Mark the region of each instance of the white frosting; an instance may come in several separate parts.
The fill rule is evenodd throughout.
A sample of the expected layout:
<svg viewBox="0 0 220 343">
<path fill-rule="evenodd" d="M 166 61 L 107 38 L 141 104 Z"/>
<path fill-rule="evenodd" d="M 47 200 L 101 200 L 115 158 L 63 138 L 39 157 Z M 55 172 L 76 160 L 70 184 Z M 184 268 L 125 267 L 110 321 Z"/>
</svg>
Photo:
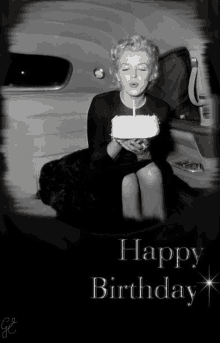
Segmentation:
<svg viewBox="0 0 220 343">
<path fill-rule="evenodd" d="M 151 116 L 149 115 L 137 115 L 135 116 L 117 116 L 112 119 L 112 128 L 111 135 L 116 138 L 123 139 L 148 138 L 153 137 L 157 135 L 159 132 L 159 126 L 158 119 L 155 114 Z"/>
</svg>

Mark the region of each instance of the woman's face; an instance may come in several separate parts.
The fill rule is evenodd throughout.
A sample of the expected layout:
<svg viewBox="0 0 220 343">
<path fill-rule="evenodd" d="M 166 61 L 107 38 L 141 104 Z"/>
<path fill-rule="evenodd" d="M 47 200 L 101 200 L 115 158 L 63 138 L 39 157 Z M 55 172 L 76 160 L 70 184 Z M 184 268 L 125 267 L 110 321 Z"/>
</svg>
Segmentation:
<svg viewBox="0 0 220 343">
<path fill-rule="evenodd" d="M 116 75 L 118 80 L 121 83 L 122 91 L 124 91 L 131 96 L 138 96 L 142 94 L 145 90 L 150 80 L 152 69 L 152 64 L 150 59 L 146 52 L 142 51 L 129 51 L 125 50 L 121 55 L 118 61 L 118 71 Z"/>
</svg>

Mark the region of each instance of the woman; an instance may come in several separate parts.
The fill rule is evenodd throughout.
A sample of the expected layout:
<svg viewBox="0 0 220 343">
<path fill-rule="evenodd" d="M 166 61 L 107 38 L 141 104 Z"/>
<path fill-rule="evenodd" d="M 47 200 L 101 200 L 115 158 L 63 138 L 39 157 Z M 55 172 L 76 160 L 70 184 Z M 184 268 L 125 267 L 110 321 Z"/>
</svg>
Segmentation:
<svg viewBox="0 0 220 343">
<path fill-rule="evenodd" d="M 79 225 L 93 231 L 102 232 L 118 232 L 118 227 L 127 230 L 128 226 L 123 226 L 124 219 L 128 219 L 133 227 L 133 221 L 140 223 L 146 220 L 151 224 L 164 221 L 167 215 L 167 207 L 165 203 L 168 197 L 165 193 L 169 184 L 168 179 L 170 168 L 166 160 L 166 155 L 170 148 L 169 131 L 166 124 L 170 109 L 167 103 L 146 93 L 158 79 L 158 60 L 159 52 L 157 47 L 152 42 L 141 36 L 135 36 L 121 40 L 111 51 L 112 65 L 110 70 L 117 84 L 115 90 L 96 95 L 92 101 L 88 113 L 87 133 L 89 148 L 74 152 L 58 160 L 50 161 L 43 166 L 40 176 L 40 189 L 37 195 L 46 204 L 55 209 L 59 218 L 72 225 Z M 160 134 L 150 139 L 137 139 L 121 140 L 111 137 L 111 120 L 117 115 L 132 115 L 133 101 L 138 115 L 156 115 L 160 124 Z M 169 186 L 169 195 L 172 193 Z"/>
<path fill-rule="evenodd" d="M 136 221 L 151 220 L 164 221 L 166 217 L 166 210 L 164 192 L 163 165 L 166 169 L 165 157 L 166 151 L 165 143 L 166 123 L 170 109 L 167 103 L 148 94 L 147 90 L 155 83 L 158 77 L 158 64 L 159 50 L 151 41 L 142 36 L 136 35 L 132 37 L 120 40 L 111 51 L 112 66 L 110 72 L 117 84 L 117 90 L 97 95 L 93 98 L 88 114 L 88 140 L 91 159 L 88 175 L 91 181 L 90 185 L 94 191 L 98 190 L 103 208 L 116 203 L 120 206 L 120 201 L 124 219 L 132 219 Z M 111 137 L 111 120 L 117 115 L 132 115 L 133 103 L 138 115 L 156 115 L 160 124 L 160 134 L 153 139 L 136 139 L 120 140 Z"/>
</svg>

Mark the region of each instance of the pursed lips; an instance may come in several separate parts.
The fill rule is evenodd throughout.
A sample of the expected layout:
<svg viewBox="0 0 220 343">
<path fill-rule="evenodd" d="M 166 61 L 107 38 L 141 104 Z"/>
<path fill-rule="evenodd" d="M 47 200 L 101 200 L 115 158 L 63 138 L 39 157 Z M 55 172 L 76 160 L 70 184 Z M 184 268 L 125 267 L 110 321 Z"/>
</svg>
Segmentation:
<svg viewBox="0 0 220 343">
<path fill-rule="evenodd" d="M 129 84 L 130 86 L 130 87 L 134 88 L 138 87 L 139 84 L 135 82 L 133 82 Z"/>
</svg>

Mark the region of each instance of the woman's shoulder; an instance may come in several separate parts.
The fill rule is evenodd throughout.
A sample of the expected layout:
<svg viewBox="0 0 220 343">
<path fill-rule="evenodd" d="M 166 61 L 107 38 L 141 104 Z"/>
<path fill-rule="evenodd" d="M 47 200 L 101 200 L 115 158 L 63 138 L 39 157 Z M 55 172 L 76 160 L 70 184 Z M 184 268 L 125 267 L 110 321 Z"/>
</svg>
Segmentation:
<svg viewBox="0 0 220 343">
<path fill-rule="evenodd" d="M 154 96 L 150 94 L 147 91 L 146 94 L 147 97 L 154 106 L 160 108 L 165 108 L 170 109 L 170 107 L 168 103 L 162 99 Z"/>
<path fill-rule="evenodd" d="M 156 114 L 159 118 L 161 122 L 165 122 L 169 121 L 169 115 L 171 111 L 171 109 L 168 103 L 163 100 L 159 98 L 155 97 L 148 93 L 146 93 L 146 95 L 148 99 L 147 103 L 150 110 Z"/>
<path fill-rule="evenodd" d="M 113 90 L 108 92 L 100 93 L 94 96 L 91 102 L 89 110 L 89 116 L 94 116 L 94 115 L 100 119 L 100 120 L 103 119 L 110 118 L 114 112 L 114 109 L 117 108 L 120 102 L 120 96 L 118 91 Z"/>
</svg>

